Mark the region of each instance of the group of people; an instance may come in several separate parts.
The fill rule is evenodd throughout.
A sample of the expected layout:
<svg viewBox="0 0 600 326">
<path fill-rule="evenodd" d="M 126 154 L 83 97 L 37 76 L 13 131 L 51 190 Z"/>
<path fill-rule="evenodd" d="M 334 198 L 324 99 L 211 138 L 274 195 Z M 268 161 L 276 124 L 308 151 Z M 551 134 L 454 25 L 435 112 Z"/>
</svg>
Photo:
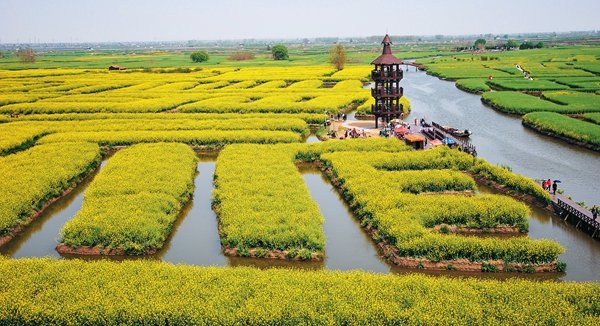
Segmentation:
<svg viewBox="0 0 600 326">
<path fill-rule="evenodd" d="M 344 138 L 349 138 L 347 137 L 356 138 L 362 137 L 366 138 L 367 136 L 367 134 L 365 130 L 363 129 L 360 131 L 355 128 L 351 128 L 353 129 L 346 129 L 345 131 Z"/>
<path fill-rule="evenodd" d="M 329 117 L 328 118 L 324 120 L 323 126 L 326 127 L 330 126 L 334 121 L 346 121 L 347 119 L 347 115 L 344 113 L 339 113 L 335 115 L 333 114 L 328 114 Z"/>
<path fill-rule="evenodd" d="M 542 181 L 542 187 L 543 189 L 553 193 L 555 196 L 558 187 L 557 182 L 557 180 L 552 181 L 549 179 Z"/>
</svg>

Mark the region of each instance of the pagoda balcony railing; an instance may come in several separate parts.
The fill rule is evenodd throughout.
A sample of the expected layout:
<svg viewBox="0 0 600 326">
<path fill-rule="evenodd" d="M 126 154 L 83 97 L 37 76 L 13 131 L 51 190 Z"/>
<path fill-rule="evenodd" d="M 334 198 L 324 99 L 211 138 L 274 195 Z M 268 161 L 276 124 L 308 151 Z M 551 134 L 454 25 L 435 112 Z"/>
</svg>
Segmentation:
<svg viewBox="0 0 600 326">
<path fill-rule="evenodd" d="M 374 80 L 378 80 L 397 79 L 402 79 L 403 77 L 403 71 L 401 70 L 393 71 L 373 70 L 372 70 L 371 74 L 371 78 Z"/>
<path fill-rule="evenodd" d="M 372 96 L 377 98 L 382 97 L 387 97 L 398 98 L 403 96 L 403 87 L 399 87 L 383 88 L 379 87 L 381 88 L 372 88 L 371 90 L 371 94 Z"/>
<path fill-rule="evenodd" d="M 372 105 L 371 106 L 371 110 L 373 113 L 377 113 L 382 114 L 380 113 L 387 114 L 398 114 L 403 112 L 401 104 L 395 105 L 396 104 L 391 105 L 381 104 L 374 104 Z"/>
</svg>

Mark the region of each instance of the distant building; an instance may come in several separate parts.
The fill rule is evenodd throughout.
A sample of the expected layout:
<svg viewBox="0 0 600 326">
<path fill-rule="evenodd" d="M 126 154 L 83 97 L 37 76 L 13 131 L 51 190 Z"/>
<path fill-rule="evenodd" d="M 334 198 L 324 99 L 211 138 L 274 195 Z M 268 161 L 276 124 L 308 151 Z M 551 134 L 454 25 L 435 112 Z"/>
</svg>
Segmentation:
<svg viewBox="0 0 600 326">
<path fill-rule="evenodd" d="M 116 65 L 112 65 L 108 67 L 108 70 L 127 70 L 125 69 L 127 68 Z"/>
</svg>

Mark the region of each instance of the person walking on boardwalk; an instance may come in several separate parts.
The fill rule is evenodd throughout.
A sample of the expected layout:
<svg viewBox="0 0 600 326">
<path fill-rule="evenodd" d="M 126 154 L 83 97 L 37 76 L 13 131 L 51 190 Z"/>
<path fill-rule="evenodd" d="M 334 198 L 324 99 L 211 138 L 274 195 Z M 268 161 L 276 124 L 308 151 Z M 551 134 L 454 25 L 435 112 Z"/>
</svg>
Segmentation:
<svg viewBox="0 0 600 326">
<path fill-rule="evenodd" d="M 551 190 L 551 183 L 552 185 L 551 179 L 547 179 L 546 184 L 547 188 L 546 190 L 550 192 Z"/>
<path fill-rule="evenodd" d="M 552 183 L 552 186 L 553 194 L 556 195 L 557 188 L 558 186 L 556 180 Z"/>
<path fill-rule="evenodd" d="M 598 215 L 599 207 L 596 205 L 594 205 L 591 210 L 593 218 L 593 220 L 596 220 Z"/>
</svg>

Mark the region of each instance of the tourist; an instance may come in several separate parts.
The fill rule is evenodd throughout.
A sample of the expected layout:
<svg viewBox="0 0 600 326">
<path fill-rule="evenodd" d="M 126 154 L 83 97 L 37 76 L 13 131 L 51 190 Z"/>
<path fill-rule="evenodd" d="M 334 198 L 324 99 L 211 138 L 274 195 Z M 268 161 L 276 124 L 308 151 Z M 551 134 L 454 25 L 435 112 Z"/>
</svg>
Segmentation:
<svg viewBox="0 0 600 326">
<path fill-rule="evenodd" d="M 552 186 L 553 194 L 556 195 L 556 191 L 558 186 L 557 187 L 557 183 L 555 179 L 554 182 L 553 181 Z"/>
<path fill-rule="evenodd" d="M 546 189 L 549 193 L 551 190 L 551 185 L 552 183 L 550 179 L 547 179 L 546 183 L 546 187 L 545 191 Z"/>
<path fill-rule="evenodd" d="M 349 131 L 347 128 L 345 131 L 344 138 L 348 138 L 349 132 Z"/>
<path fill-rule="evenodd" d="M 598 213 L 600 209 L 597 205 L 594 205 L 591 210 L 593 218 L 593 220 L 596 220 L 598 215 Z"/>
</svg>

